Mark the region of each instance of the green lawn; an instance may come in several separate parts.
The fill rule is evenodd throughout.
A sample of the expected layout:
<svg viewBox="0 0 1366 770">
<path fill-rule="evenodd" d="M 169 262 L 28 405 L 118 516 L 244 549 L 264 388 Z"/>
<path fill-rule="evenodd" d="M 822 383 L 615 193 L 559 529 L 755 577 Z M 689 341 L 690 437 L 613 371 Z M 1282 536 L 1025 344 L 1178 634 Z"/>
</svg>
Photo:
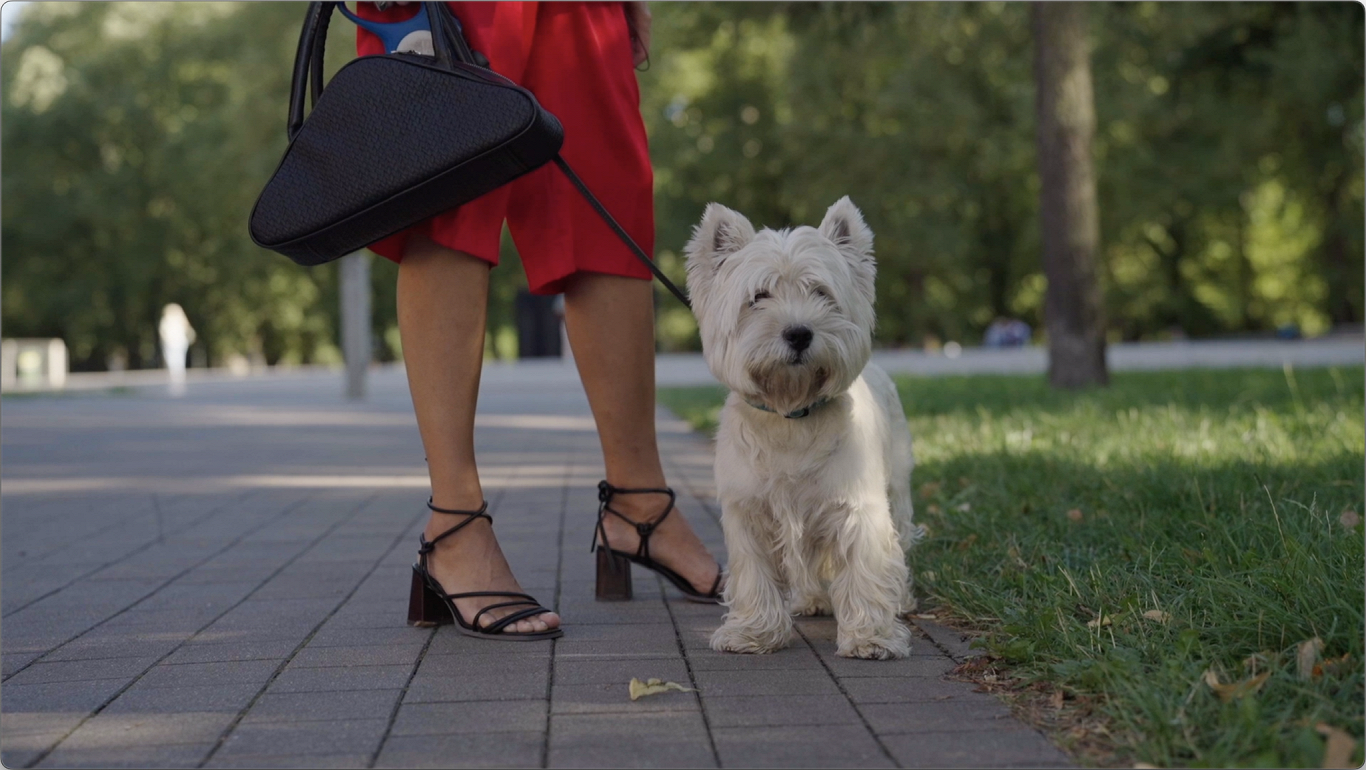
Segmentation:
<svg viewBox="0 0 1366 770">
<path fill-rule="evenodd" d="M 1363 370 L 1356 368 L 1291 371 L 1255 370 L 1117 374 L 1110 388 L 1079 393 L 1052 392 L 1039 377 L 993 376 L 897 379 L 916 443 L 916 520 L 929 525 L 930 537 L 910 556 L 922 597 L 987 631 L 981 643 L 1028 684 L 1045 682 L 1096 706 L 1110 730 L 1114 761 L 1189 766 L 1320 766 L 1326 742 L 1314 729 L 1322 721 L 1361 739 L 1363 728 L 1363 460 Z M 661 400 L 701 430 L 712 430 L 724 391 L 717 387 L 661 390 Z M 1207 669 L 1228 684 L 1271 672 L 1259 689 L 1224 703 L 1202 679 Z M 1322 673 L 1299 678 L 1296 645 L 1316 637 L 1324 643 Z"/>
</svg>

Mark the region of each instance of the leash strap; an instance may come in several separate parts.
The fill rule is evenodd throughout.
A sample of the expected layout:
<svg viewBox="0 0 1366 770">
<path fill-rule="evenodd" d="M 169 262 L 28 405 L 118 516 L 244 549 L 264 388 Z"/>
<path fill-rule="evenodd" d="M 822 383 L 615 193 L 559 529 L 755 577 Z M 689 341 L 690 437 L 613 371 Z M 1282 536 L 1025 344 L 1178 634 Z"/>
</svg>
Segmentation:
<svg viewBox="0 0 1366 770">
<path fill-rule="evenodd" d="M 692 306 L 687 296 L 672 282 L 614 219 L 601 203 L 592 194 L 584 183 L 561 156 L 556 154 L 554 161 L 594 209 L 625 244 L 631 249 L 633 253 L 670 292 L 691 311 Z"/>
</svg>

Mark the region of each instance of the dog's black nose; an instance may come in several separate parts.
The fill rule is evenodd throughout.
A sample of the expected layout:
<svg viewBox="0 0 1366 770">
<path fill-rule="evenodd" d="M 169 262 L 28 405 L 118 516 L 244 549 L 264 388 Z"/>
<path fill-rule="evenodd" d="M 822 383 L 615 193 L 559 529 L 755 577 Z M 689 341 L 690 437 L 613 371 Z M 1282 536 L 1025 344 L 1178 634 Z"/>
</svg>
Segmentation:
<svg viewBox="0 0 1366 770">
<path fill-rule="evenodd" d="M 792 326 L 784 330 L 782 334 L 783 338 L 791 347 L 795 351 L 799 352 L 803 351 L 809 347 L 813 337 L 813 332 L 809 327 L 803 326 Z"/>
</svg>

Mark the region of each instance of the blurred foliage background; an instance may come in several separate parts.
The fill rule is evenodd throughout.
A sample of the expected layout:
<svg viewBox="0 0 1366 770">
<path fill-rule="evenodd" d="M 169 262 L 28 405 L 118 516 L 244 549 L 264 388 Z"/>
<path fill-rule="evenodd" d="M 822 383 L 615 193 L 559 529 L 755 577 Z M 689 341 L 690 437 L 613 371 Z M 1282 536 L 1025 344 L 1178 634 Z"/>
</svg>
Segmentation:
<svg viewBox="0 0 1366 770">
<path fill-rule="evenodd" d="M 1023 3 L 687 3 L 655 3 L 652 66 L 639 75 L 656 172 L 657 259 L 681 281 L 681 249 L 707 201 L 718 200 L 771 227 L 817 222 L 828 204 L 849 193 L 878 235 L 880 344 L 917 346 L 935 338 L 974 343 L 996 316 L 1021 317 L 1039 329 L 1044 283 L 1039 258 L 1031 38 Z M 285 147 L 285 105 L 303 3 L 44 3 L 26 4 L 0 50 L 3 133 L 3 254 L 0 305 L 5 336 L 64 337 L 76 369 L 103 369 L 114 359 L 136 368 L 156 363 L 156 322 L 166 302 L 183 304 L 199 334 L 192 360 L 214 366 L 238 354 L 273 364 L 339 361 L 336 265 L 306 270 L 250 244 L 246 215 Z M 1113 340 L 1266 332 L 1291 323 L 1310 335 L 1363 320 L 1363 8 L 1356 3 L 1095 3 L 1091 5 L 1104 289 Z M 489 350 L 499 356 L 516 355 L 512 301 L 525 284 L 512 244 L 505 239 L 505 264 L 494 273 Z M 382 359 L 399 356 L 391 263 L 374 259 L 374 329 Z M 660 294 L 660 348 L 697 349 L 696 331 L 688 312 Z M 328 64 L 333 71 L 353 55 L 353 26 L 338 20 L 330 31 Z"/>
</svg>

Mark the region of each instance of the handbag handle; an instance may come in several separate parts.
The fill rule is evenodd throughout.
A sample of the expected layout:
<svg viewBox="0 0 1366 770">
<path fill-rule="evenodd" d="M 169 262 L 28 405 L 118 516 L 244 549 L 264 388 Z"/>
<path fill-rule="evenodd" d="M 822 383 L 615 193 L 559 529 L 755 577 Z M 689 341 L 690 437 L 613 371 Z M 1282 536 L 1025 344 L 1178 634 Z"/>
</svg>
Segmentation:
<svg viewBox="0 0 1366 770">
<path fill-rule="evenodd" d="M 287 136 L 291 142 L 304 123 L 306 94 L 309 89 L 312 93 L 312 104 L 316 104 L 324 88 L 323 75 L 326 38 L 333 10 L 342 3 L 334 1 L 309 3 L 298 46 L 292 78 L 287 131 Z M 470 48 L 465 40 L 459 23 L 444 2 L 423 2 L 430 27 L 436 64 L 451 70 L 456 62 L 486 66 Z"/>
</svg>

